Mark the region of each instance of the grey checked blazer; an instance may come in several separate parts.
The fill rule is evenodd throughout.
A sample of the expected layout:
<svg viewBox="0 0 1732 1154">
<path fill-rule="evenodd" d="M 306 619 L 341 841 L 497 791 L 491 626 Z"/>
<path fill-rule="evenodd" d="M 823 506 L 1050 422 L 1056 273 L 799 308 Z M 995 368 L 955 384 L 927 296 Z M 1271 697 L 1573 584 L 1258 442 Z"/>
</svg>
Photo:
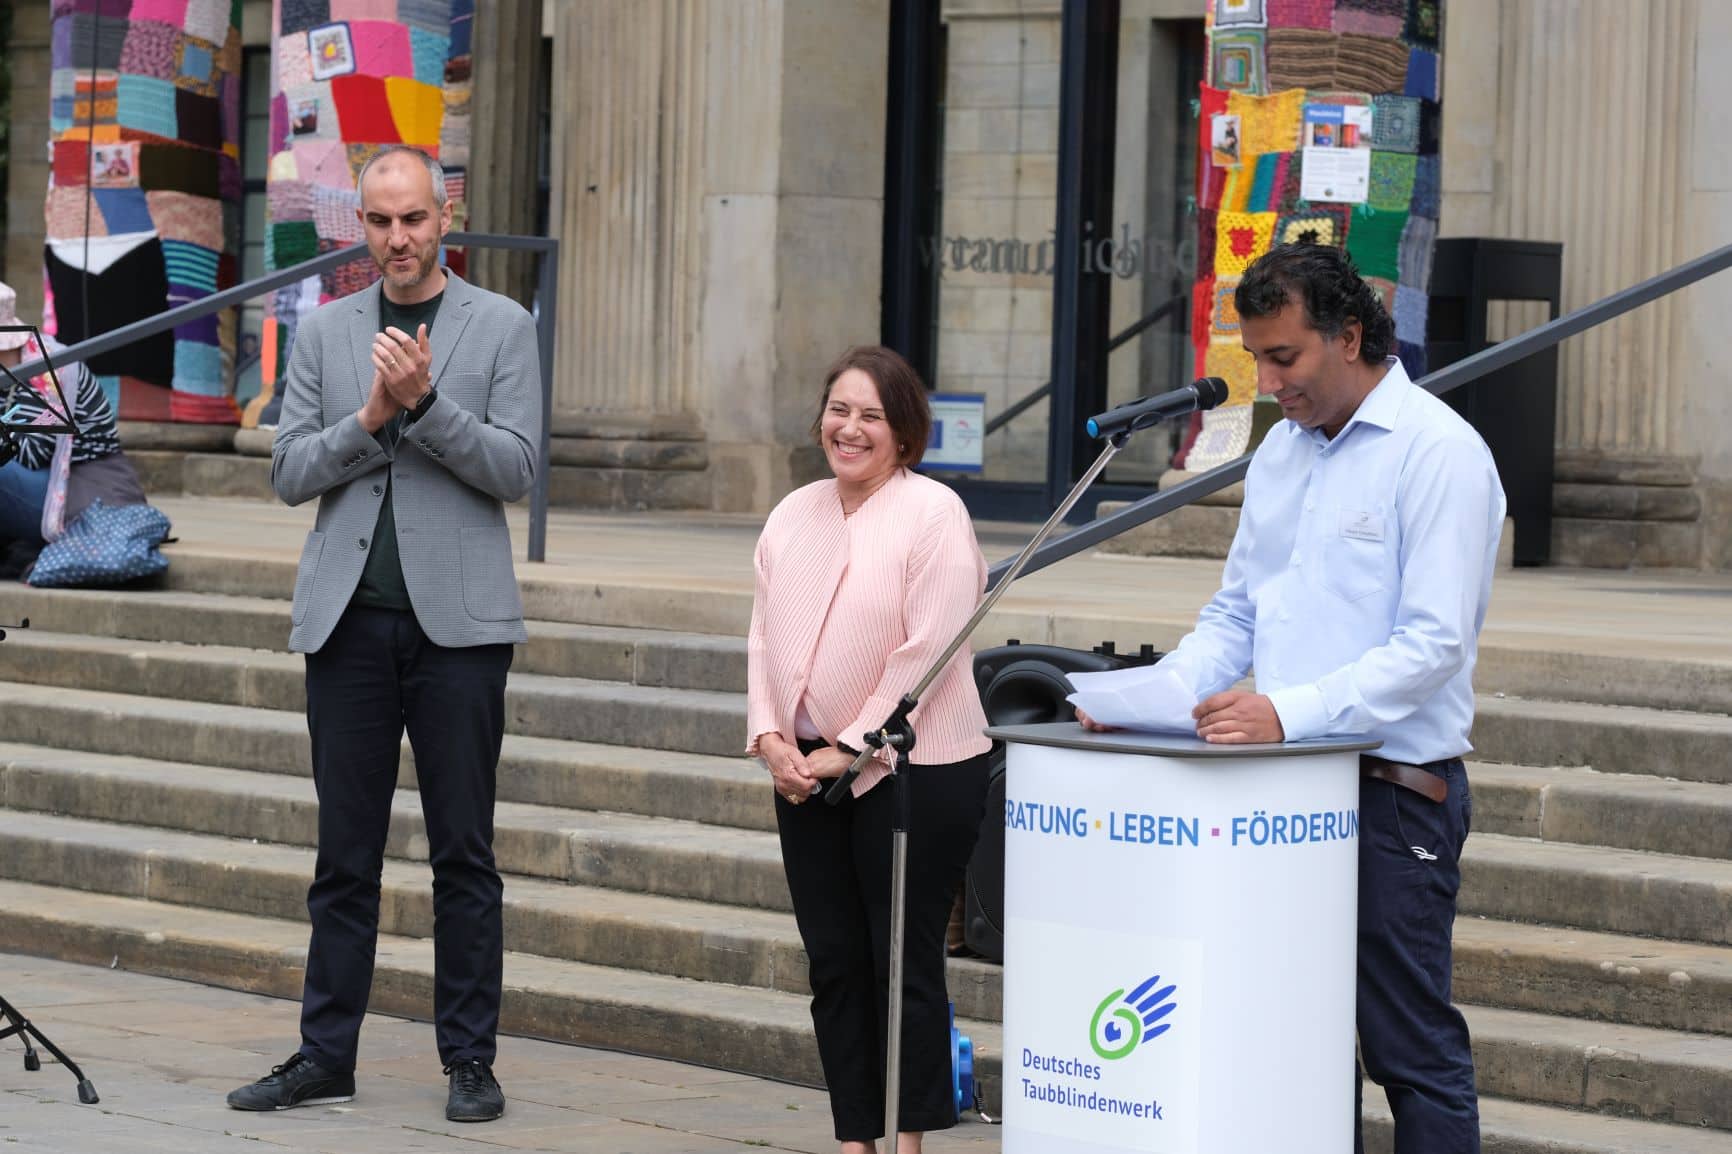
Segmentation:
<svg viewBox="0 0 1732 1154">
<path fill-rule="evenodd" d="M 297 652 L 316 652 L 327 640 L 357 588 L 389 478 L 405 585 L 422 629 L 436 645 L 458 647 L 527 640 L 503 505 L 528 493 L 535 475 L 542 417 L 537 332 L 528 313 L 506 297 L 479 289 L 450 272 L 430 336 L 431 378 L 439 396 L 421 419 L 407 426 L 392 450 L 362 428 L 357 416 L 369 393 L 374 372 L 370 352 L 379 321 L 380 284 L 319 307 L 301 323 L 294 337 L 272 459 L 272 488 L 291 506 L 319 497 L 315 528 L 307 537 L 296 577 L 289 648 Z"/>
</svg>

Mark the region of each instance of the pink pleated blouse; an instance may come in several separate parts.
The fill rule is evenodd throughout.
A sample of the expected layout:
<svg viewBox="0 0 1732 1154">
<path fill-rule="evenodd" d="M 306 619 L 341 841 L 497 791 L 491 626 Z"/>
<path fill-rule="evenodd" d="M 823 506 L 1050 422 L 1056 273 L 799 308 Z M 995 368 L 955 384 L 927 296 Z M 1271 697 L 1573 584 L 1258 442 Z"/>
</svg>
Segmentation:
<svg viewBox="0 0 1732 1154">
<path fill-rule="evenodd" d="M 973 613 L 985 588 L 986 566 L 962 501 L 948 486 L 900 469 L 847 518 L 833 478 L 791 492 L 770 514 L 756 549 L 756 588 L 748 655 L 748 755 L 757 756 L 759 737 L 772 731 L 793 743 L 801 707 L 827 743 L 863 749 L 863 734 L 884 721 Z M 910 760 L 917 765 L 948 765 L 986 752 L 985 719 L 973 680 L 971 649 L 965 643 L 934 682 L 912 716 L 917 741 Z M 854 784 L 853 793 L 861 796 L 887 774 L 886 762 L 873 761 Z"/>
</svg>

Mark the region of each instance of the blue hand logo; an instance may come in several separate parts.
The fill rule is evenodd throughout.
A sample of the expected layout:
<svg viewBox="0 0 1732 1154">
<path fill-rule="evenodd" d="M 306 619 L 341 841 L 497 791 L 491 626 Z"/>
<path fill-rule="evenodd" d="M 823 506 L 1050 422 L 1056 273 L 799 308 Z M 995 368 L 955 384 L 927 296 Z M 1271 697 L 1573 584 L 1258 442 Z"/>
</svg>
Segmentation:
<svg viewBox="0 0 1732 1154">
<path fill-rule="evenodd" d="M 1176 989 L 1174 983 L 1155 989 L 1161 978 L 1155 974 L 1128 993 L 1122 988 L 1113 991 L 1099 1003 L 1090 1024 L 1090 1041 L 1095 1053 L 1104 1060 L 1117 1060 L 1129 1055 L 1144 1041 L 1160 1036 L 1171 1028 L 1171 1023 L 1163 1021 L 1178 1005 L 1169 999 Z"/>
</svg>

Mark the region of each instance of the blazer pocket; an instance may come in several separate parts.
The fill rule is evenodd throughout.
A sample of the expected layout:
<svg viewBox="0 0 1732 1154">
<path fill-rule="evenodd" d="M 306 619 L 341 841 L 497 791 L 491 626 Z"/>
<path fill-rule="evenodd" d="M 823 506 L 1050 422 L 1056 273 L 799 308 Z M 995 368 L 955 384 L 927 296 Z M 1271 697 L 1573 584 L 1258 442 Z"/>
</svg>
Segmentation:
<svg viewBox="0 0 1732 1154">
<path fill-rule="evenodd" d="M 503 526 L 461 527 L 459 545 L 464 606 L 470 617 L 483 621 L 512 621 L 522 618 L 522 608 L 513 566 L 509 529 Z"/>
<path fill-rule="evenodd" d="M 301 625 L 307 613 L 325 540 L 324 532 L 315 530 L 308 533 L 299 564 L 293 592 L 292 615 L 292 625 Z"/>
<path fill-rule="evenodd" d="M 442 375 L 436 387 L 441 395 L 448 397 L 466 409 L 479 414 L 485 412 L 491 389 L 491 378 L 486 372 L 448 369 Z"/>
</svg>

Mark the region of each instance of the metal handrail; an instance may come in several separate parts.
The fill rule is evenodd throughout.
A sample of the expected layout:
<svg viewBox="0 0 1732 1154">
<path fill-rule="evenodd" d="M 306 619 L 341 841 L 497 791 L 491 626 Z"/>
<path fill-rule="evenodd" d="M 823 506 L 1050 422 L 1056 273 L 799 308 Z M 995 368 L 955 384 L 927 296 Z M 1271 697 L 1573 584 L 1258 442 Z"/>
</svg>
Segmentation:
<svg viewBox="0 0 1732 1154">
<path fill-rule="evenodd" d="M 488 248 L 536 252 L 539 257 L 538 283 L 534 310 L 542 381 L 542 419 L 530 513 L 528 560 L 545 561 L 549 480 L 550 424 L 559 242 L 558 238 L 469 232 L 451 232 L 442 240 L 445 247 Z M 368 256 L 366 244 L 358 243 L 323 254 L 77 343 L 54 355 L 56 365 L 75 364 L 237 305 L 269 291 L 288 286 Z M 49 366 L 47 360 L 40 357 L 13 370 L 21 378 L 37 375 Z"/>
<path fill-rule="evenodd" d="M 1179 305 L 1188 302 L 1189 298 L 1187 294 L 1179 294 L 1171 298 L 1112 338 L 1106 346 L 1106 351 L 1110 353 L 1133 339 L 1142 332 L 1168 315 Z M 986 423 L 984 434 L 988 436 L 1000 429 L 1050 394 L 1053 382 L 1048 380 Z"/>
<path fill-rule="evenodd" d="M 1439 395 L 1556 345 L 1566 339 L 1731 267 L 1732 248 L 1730 244 L 1465 358 L 1422 378 L 1417 384 Z M 1243 480 L 1252 456 L 1247 454 L 1164 491 L 1146 497 L 1043 545 L 1023 569 L 1023 575 L 1043 568 Z M 989 568 L 988 588 L 997 583 L 1013 562 L 1007 557 Z"/>
</svg>

